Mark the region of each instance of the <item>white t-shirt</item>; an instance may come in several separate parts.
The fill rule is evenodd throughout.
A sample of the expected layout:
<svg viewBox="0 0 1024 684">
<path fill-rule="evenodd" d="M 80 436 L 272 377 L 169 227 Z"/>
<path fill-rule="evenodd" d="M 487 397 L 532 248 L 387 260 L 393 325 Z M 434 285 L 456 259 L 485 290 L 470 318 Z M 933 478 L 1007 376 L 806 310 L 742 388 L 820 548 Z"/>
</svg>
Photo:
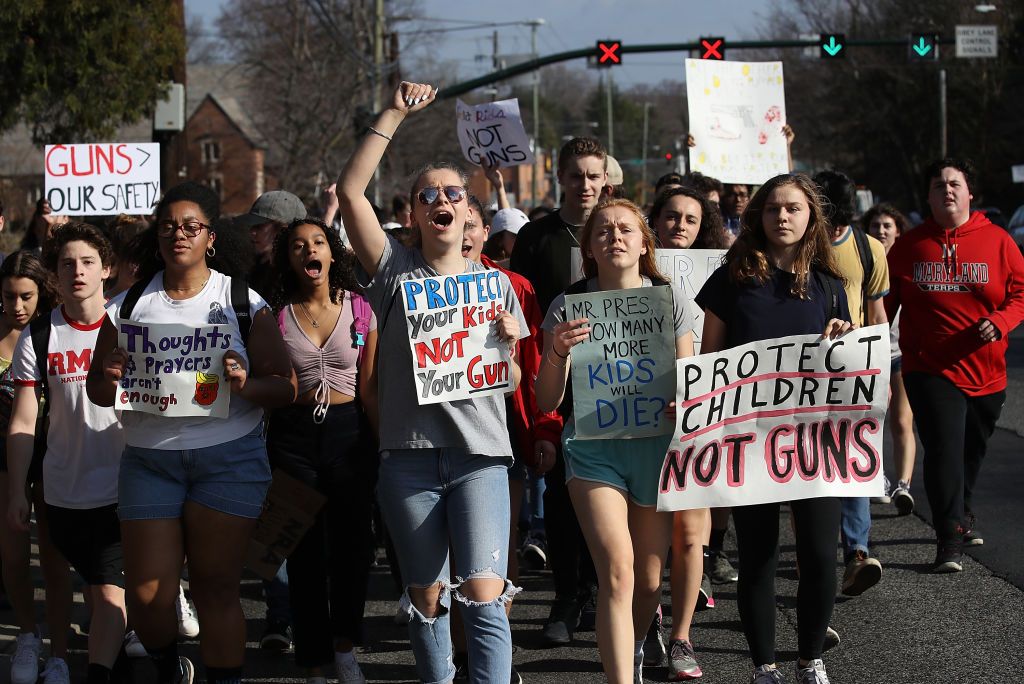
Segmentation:
<svg viewBox="0 0 1024 684">
<path fill-rule="evenodd" d="M 127 444 L 144 448 L 179 450 L 202 448 L 225 443 L 247 435 L 263 420 L 263 409 L 232 392 L 228 418 L 190 417 L 167 417 L 136 411 L 121 411 L 121 417 Z M 230 300 L 230 278 L 212 269 L 210 278 L 201 291 L 188 299 L 172 300 L 163 289 L 163 271 L 157 273 L 149 283 L 132 311 L 131 320 L 148 323 L 175 323 L 188 325 L 229 324 L 237 331 L 238 321 Z M 120 308 L 127 291 L 112 299 L 107 306 L 107 314 L 116 327 Z M 266 301 L 249 288 L 250 315 L 254 318 L 257 312 L 267 306 Z M 248 357 L 240 335 L 232 335 L 231 350 L 239 353 L 248 364 Z"/>
<path fill-rule="evenodd" d="M 125 442 L 123 432 L 113 408 L 97 406 L 90 401 L 86 393 L 86 381 L 97 336 L 104 319 L 85 327 L 68 319 L 62 306 L 50 312 L 50 335 L 48 347 L 47 377 L 50 428 L 47 435 L 47 450 L 42 464 L 45 502 L 54 506 L 76 509 L 92 509 L 116 503 L 119 466 Z M 19 337 L 12 364 L 12 377 L 17 385 L 36 387 L 41 381 L 30 329 L 26 327 Z"/>
</svg>

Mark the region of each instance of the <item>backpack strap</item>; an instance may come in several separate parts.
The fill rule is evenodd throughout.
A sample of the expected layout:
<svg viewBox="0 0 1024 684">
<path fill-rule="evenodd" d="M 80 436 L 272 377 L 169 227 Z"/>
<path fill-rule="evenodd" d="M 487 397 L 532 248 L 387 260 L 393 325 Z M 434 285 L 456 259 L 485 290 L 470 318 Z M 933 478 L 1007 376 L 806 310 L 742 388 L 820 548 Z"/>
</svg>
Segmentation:
<svg viewBox="0 0 1024 684">
<path fill-rule="evenodd" d="M 37 369 L 41 380 L 40 384 L 41 394 L 45 399 L 48 395 L 48 350 L 51 331 L 51 317 L 49 311 L 45 315 L 37 316 L 30 324 L 30 332 L 33 349 L 35 353 Z M 44 405 L 48 408 L 50 402 L 46 401 Z"/>
<path fill-rule="evenodd" d="M 587 292 L 587 287 L 588 279 L 584 278 L 573 283 L 566 289 L 565 294 L 568 295 L 582 294 Z"/>
<path fill-rule="evenodd" d="M 277 324 L 283 338 L 286 332 L 286 320 L 287 310 L 290 305 L 286 303 L 280 310 L 277 315 Z"/>
<path fill-rule="evenodd" d="M 129 287 L 119 309 L 119 317 L 123 319 L 130 319 L 135 306 L 148 285 L 149 281 L 138 281 Z"/>
<path fill-rule="evenodd" d="M 230 285 L 230 294 L 231 304 L 236 316 L 240 332 L 242 338 L 243 346 L 247 346 L 252 324 L 252 317 L 250 311 L 250 306 L 248 282 L 243 278 L 232 277 Z"/>
<path fill-rule="evenodd" d="M 353 316 L 352 332 L 354 345 L 357 347 L 357 364 L 361 366 L 361 363 L 365 353 L 366 344 L 366 340 L 370 327 L 372 311 L 366 298 L 360 294 L 354 292 L 350 292 L 351 301 Z"/>
<path fill-rule="evenodd" d="M 829 275 L 815 269 L 813 273 L 825 295 L 828 309 L 826 322 L 830 320 L 839 318 L 840 313 L 838 289 L 838 283 L 836 279 Z"/>
<path fill-rule="evenodd" d="M 874 259 L 867 234 L 861 229 L 856 226 L 849 227 L 853 231 L 857 250 L 860 258 L 863 273 L 862 282 L 862 316 L 864 316 L 867 309 L 868 291 L 868 282 L 874 271 Z"/>
</svg>

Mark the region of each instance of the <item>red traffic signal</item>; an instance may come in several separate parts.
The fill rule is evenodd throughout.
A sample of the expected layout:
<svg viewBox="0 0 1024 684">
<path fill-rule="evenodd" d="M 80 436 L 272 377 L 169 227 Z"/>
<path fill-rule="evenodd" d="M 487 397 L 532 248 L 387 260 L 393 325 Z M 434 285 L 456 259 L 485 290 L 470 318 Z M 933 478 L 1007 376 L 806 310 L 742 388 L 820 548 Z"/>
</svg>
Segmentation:
<svg viewBox="0 0 1024 684">
<path fill-rule="evenodd" d="M 725 37 L 703 37 L 700 39 L 701 53 L 701 59 L 709 60 L 724 60 L 725 52 Z"/>
<path fill-rule="evenodd" d="M 665 155 L 665 160 L 667 161 L 671 161 L 673 157 L 672 153 L 670 152 L 666 152 Z"/>
<path fill-rule="evenodd" d="M 622 65 L 621 41 L 615 40 L 603 40 L 596 43 L 596 57 L 598 66 L 607 67 L 614 65 Z"/>
</svg>

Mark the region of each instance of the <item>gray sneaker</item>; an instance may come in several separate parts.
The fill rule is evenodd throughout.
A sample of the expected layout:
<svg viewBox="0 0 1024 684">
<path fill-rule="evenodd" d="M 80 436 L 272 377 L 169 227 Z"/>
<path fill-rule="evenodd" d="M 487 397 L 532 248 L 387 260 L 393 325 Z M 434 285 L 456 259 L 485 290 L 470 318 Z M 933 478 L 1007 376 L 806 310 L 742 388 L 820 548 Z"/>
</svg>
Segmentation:
<svg viewBox="0 0 1024 684">
<path fill-rule="evenodd" d="M 695 657 L 695 653 L 691 643 L 683 640 L 673 640 L 670 645 L 669 660 L 669 681 L 682 681 L 702 678 L 702 672 Z"/>
<path fill-rule="evenodd" d="M 717 550 L 713 551 L 709 551 L 704 560 L 705 571 L 712 583 L 717 585 L 735 582 L 738 580 L 738 573 L 732 565 L 725 554 L 722 550 Z"/>
<path fill-rule="evenodd" d="M 909 515 L 914 511 L 915 501 L 909 491 L 909 483 L 900 479 L 893 490 L 891 496 L 892 502 L 901 516 Z"/>
<path fill-rule="evenodd" d="M 755 668 L 753 672 L 752 684 L 785 684 L 785 679 L 779 671 L 774 665 L 763 665 Z"/>
<path fill-rule="evenodd" d="M 799 663 L 796 664 L 796 676 L 798 684 L 830 684 L 822 659 L 811 660 L 807 667 L 800 667 Z"/>
</svg>

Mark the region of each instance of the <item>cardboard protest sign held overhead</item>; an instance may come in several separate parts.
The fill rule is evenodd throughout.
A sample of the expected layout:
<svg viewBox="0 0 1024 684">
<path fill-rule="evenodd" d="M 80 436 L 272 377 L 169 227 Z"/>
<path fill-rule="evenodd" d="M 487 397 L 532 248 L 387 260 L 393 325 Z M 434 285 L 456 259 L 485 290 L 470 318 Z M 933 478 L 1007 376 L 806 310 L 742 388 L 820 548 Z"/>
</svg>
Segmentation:
<svg viewBox="0 0 1024 684">
<path fill-rule="evenodd" d="M 456 107 L 458 136 L 465 159 L 478 166 L 484 159 L 492 166 L 506 167 L 534 163 L 534 157 L 529 139 L 523 126 L 517 98 L 470 106 L 458 99 Z"/>
<path fill-rule="evenodd" d="M 117 323 L 119 346 L 127 351 L 129 359 L 124 375 L 118 385 L 114 406 L 116 410 L 137 411 L 172 417 L 197 416 L 227 418 L 230 406 L 230 386 L 223 373 L 223 355 L 231 346 L 234 330 L 228 325 L 189 326 L 178 324 L 140 323 L 120 318 Z"/>
<path fill-rule="evenodd" d="M 144 215 L 151 214 L 160 197 L 160 159 L 158 143 L 123 143 L 119 144 L 92 144 L 46 145 L 44 158 L 46 198 L 54 213 L 69 215 L 108 215 L 121 214 Z"/>
<path fill-rule="evenodd" d="M 721 352 L 677 360 L 677 416 L 674 436 L 664 462 L 659 483 L 658 510 L 678 510 L 711 507 L 727 507 L 819 497 L 865 497 L 882 495 L 883 428 L 887 405 L 890 362 L 887 324 L 854 330 L 834 341 L 810 334 L 751 343 Z"/>
<path fill-rule="evenodd" d="M 599 292 L 566 296 L 566 321 L 586 317 L 591 330 L 588 339 L 573 347 L 571 372 L 576 437 L 582 439 L 638 438 L 672 433 L 673 425 L 662 415 L 675 390 L 675 341 L 672 292 L 668 285 Z"/>
<path fill-rule="evenodd" d="M 439 276 L 403 281 L 400 292 L 408 326 L 418 404 L 424 405 L 505 393 L 511 388 L 511 355 L 507 344 L 495 336 L 493 322 L 505 308 L 500 271 L 486 270 L 446 276 Z"/>
<path fill-rule="evenodd" d="M 789 172 L 787 145 L 782 129 L 786 122 L 783 70 L 782 62 L 730 62 L 686 59 L 686 78 L 690 130 L 697 145 L 690 151 L 691 169 L 709 175 L 727 183 L 761 184 L 772 177 Z"/>
<path fill-rule="evenodd" d="M 671 249 L 657 248 L 656 257 L 659 270 L 678 290 L 686 298 L 687 308 L 694 317 L 694 354 L 700 353 L 700 346 L 704 316 L 703 312 L 694 300 L 708 278 L 722 263 L 726 250 L 694 249 Z M 570 254 L 571 281 L 576 281 L 583 277 L 580 248 L 572 247 Z"/>
</svg>

